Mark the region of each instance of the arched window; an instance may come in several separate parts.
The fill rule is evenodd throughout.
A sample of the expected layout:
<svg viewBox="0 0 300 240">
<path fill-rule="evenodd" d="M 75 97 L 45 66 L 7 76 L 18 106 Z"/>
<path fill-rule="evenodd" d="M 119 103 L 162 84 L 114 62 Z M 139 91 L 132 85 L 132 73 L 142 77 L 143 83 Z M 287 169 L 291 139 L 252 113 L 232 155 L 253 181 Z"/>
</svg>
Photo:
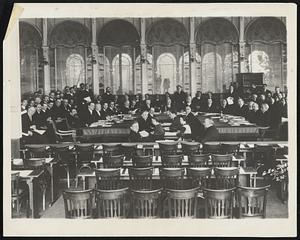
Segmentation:
<svg viewBox="0 0 300 240">
<path fill-rule="evenodd" d="M 157 62 L 157 76 L 159 76 L 155 79 L 153 88 L 155 93 L 159 93 L 172 92 L 176 90 L 176 67 L 177 69 L 176 63 L 176 59 L 173 54 L 169 53 L 163 53 L 158 57 Z"/>
<path fill-rule="evenodd" d="M 82 82 L 84 82 L 85 76 L 85 72 L 84 61 L 81 55 L 77 54 L 72 54 L 67 58 L 66 63 L 66 80 L 65 85 L 70 86 L 77 85 L 77 86 Z"/>
<path fill-rule="evenodd" d="M 255 50 L 256 51 L 252 51 L 248 58 L 248 61 L 251 67 L 251 71 L 254 72 L 263 72 L 264 74 L 264 82 L 266 83 L 269 81 L 270 77 L 270 62 L 269 57 L 267 53 L 263 51 Z"/>
<path fill-rule="evenodd" d="M 122 53 L 115 56 L 112 62 L 113 72 L 113 84 L 112 88 L 115 89 L 116 94 L 121 94 L 133 92 L 133 87 L 131 83 L 132 81 L 132 62 L 131 57 L 127 54 Z M 121 54 L 121 58 L 120 60 L 120 56 Z"/>
</svg>

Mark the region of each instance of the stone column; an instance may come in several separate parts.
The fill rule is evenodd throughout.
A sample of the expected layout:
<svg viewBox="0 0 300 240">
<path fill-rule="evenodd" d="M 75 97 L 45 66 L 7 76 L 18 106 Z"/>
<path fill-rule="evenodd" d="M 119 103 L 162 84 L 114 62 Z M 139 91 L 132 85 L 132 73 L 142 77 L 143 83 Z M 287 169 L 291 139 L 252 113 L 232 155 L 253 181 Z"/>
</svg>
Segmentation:
<svg viewBox="0 0 300 240">
<path fill-rule="evenodd" d="M 50 63 L 49 54 L 48 37 L 48 33 L 47 20 L 45 17 L 43 20 L 43 32 L 42 30 L 43 37 L 43 41 L 42 45 L 43 53 L 44 79 L 44 94 L 49 94 L 50 90 L 51 90 L 50 79 Z"/>
<path fill-rule="evenodd" d="M 92 62 L 93 80 L 93 91 L 94 95 L 98 95 L 99 93 L 99 69 L 98 60 L 99 62 L 98 55 L 98 51 L 96 30 L 96 18 L 92 18 L 91 20 L 92 24 L 92 42 L 91 46 L 92 50 Z"/>
<path fill-rule="evenodd" d="M 19 34 L 19 25 L 17 21 L 11 28 L 9 34 L 6 35 L 3 44 L 4 48 L 3 57 L 3 69 L 4 73 L 3 84 L 4 96 L 3 100 L 4 116 L 4 120 L 5 126 L 3 129 L 3 151 L 5 157 L 3 163 L 5 168 L 10 167 L 10 159 L 20 157 L 20 139 L 22 135 L 21 118 L 21 92 L 20 69 L 20 63 Z M 13 71 L 12 70 L 12 66 L 16 66 Z M 6 166 L 7 163 L 9 166 Z"/>
<path fill-rule="evenodd" d="M 196 51 L 195 34 L 195 21 L 194 17 L 191 17 L 190 20 L 190 38 L 189 49 L 189 53 L 190 59 L 189 57 L 190 69 L 190 93 L 192 97 L 196 95 L 195 94 L 197 90 L 196 68 Z"/>
<path fill-rule="evenodd" d="M 247 63 L 245 53 L 245 49 L 246 43 L 244 37 L 245 25 L 244 21 L 244 17 L 239 17 L 239 29 L 240 33 L 239 42 L 239 72 L 241 73 L 248 72 L 247 69 Z"/>
<path fill-rule="evenodd" d="M 140 57 L 141 67 L 141 89 L 142 95 L 148 93 L 148 87 L 147 70 L 147 65 L 146 61 L 147 53 L 147 48 L 145 38 L 145 33 L 146 29 L 145 22 L 146 20 L 142 18 L 140 19 L 141 27 L 141 38 L 140 45 L 141 53 Z"/>
</svg>

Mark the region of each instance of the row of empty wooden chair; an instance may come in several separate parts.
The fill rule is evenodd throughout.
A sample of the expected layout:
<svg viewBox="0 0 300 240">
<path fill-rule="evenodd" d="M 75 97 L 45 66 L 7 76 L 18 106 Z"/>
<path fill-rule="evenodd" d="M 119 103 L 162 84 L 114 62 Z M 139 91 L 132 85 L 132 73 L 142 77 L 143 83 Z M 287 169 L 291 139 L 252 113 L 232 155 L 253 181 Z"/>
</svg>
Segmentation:
<svg viewBox="0 0 300 240">
<path fill-rule="evenodd" d="M 181 190 L 167 189 L 164 192 L 162 189 L 146 190 L 136 190 L 125 188 L 110 190 L 88 189 L 90 190 L 65 190 L 63 194 L 66 218 L 198 218 L 203 212 L 205 218 L 220 219 L 232 218 L 257 217 L 266 218 L 267 193 L 270 186 L 256 188 L 251 188 L 241 187 L 222 190 L 203 189 L 204 195 L 204 199 L 202 203 L 198 197 L 198 188 L 193 188 Z M 235 205 L 234 200 L 235 196 L 237 200 Z"/>
</svg>

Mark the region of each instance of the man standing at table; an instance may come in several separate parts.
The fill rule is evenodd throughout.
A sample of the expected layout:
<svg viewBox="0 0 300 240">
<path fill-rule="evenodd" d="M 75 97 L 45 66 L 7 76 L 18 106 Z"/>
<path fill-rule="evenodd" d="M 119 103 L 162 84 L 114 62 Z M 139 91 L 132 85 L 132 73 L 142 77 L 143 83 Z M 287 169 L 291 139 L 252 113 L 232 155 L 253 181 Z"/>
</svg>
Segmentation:
<svg viewBox="0 0 300 240">
<path fill-rule="evenodd" d="M 178 111 L 176 112 L 182 112 L 180 111 L 184 110 L 186 103 L 186 94 L 187 93 L 183 92 L 182 87 L 181 85 L 177 85 L 177 91 L 174 93 L 173 98 L 176 110 Z"/>
<path fill-rule="evenodd" d="M 187 114 L 185 118 L 185 122 L 190 126 L 192 139 L 196 140 L 199 139 L 203 135 L 204 131 L 204 127 L 203 125 L 197 117 L 191 112 L 191 108 L 190 106 L 186 106 L 186 114 Z"/>
<path fill-rule="evenodd" d="M 201 143 L 204 143 L 210 141 L 218 141 L 219 139 L 219 133 L 217 129 L 214 125 L 214 121 L 212 119 L 208 118 L 207 117 L 204 121 L 205 132 L 204 133 L 203 137 L 201 139 Z"/>
<path fill-rule="evenodd" d="M 106 90 L 107 91 L 103 94 L 102 99 L 103 103 L 106 103 L 104 102 L 108 103 L 112 101 L 114 101 L 114 96 L 112 95 L 110 87 L 107 87 Z"/>
</svg>

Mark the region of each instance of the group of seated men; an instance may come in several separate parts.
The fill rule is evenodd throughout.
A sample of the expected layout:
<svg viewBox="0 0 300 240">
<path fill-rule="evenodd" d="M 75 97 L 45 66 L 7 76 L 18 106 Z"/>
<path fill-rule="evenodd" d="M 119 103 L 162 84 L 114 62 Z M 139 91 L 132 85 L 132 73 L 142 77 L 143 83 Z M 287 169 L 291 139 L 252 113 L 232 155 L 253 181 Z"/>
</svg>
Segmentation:
<svg viewBox="0 0 300 240">
<path fill-rule="evenodd" d="M 188 106 L 191 112 L 204 112 L 229 114 L 243 116 L 249 121 L 260 126 L 267 126 L 275 128 L 281 123 L 281 117 L 287 117 L 287 102 L 285 94 L 277 86 L 273 94 L 267 89 L 265 84 L 262 91 L 257 91 L 253 87 L 250 98 L 246 104 L 242 96 L 230 85 L 229 92 L 224 94 L 220 101 L 214 99 L 213 95 L 210 91 L 205 98 L 199 90 L 194 98 L 184 92 L 179 84 L 173 95 L 166 93 L 163 101 L 158 94 L 151 100 L 149 94 L 146 93 L 143 100 L 140 94 L 130 97 L 126 94 L 120 97 L 112 94 L 111 90 L 108 86 L 103 94 L 96 96 L 92 94 L 87 85 L 82 83 L 79 88 L 66 86 L 63 91 L 51 91 L 49 95 L 43 95 L 42 92 L 36 92 L 28 99 L 23 99 L 21 104 L 22 118 L 22 128 L 23 136 L 26 138 L 36 135 L 36 132 L 32 131 L 32 125 L 37 129 L 47 129 L 51 120 L 55 120 L 61 118 L 66 118 L 71 128 L 75 128 L 86 127 L 99 120 L 105 120 L 107 117 L 118 114 L 133 114 L 142 115 L 146 112 L 161 112 L 176 113 L 186 111 Z M 157 124 L 155 119 L 150 121 L 152 126 L 146 129 L 148 133 L 153 132 L 154 125 Z M 139 129 L 145 130 L 141 123 Z M 159 138 L 156 133 L 155 139 Z M 182 121 L 187 121 L 183 118 Z"/>
</svg>

